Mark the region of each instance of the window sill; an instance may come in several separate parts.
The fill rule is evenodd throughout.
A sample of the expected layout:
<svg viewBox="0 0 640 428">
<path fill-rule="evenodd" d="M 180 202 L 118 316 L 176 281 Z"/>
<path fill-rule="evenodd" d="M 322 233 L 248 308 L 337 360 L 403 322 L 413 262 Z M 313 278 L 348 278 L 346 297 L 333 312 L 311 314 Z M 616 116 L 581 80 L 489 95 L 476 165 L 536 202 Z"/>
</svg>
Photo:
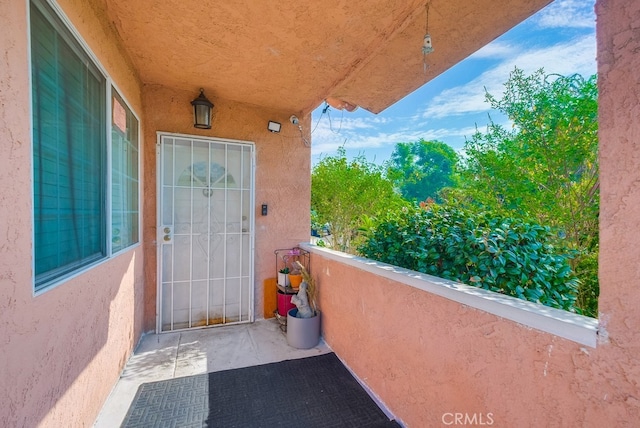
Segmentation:
<svg viewBox="0 0 640 428">
<path fill-rule="evenodd" d="M 33 297 L 37 297 L 58 287 L 72 280 L 77 277 L 81 276 L 101 265 L 107 263 L 117 257 L 130 251 L 134 250 L 140 246 L 140 242 L 137 242 L 109 256 L 102 257 L 84 266 L 50 281 L 44 284 L 40 287 L 36 289 L 34 283 L 32 283 Z"/>
</svg>

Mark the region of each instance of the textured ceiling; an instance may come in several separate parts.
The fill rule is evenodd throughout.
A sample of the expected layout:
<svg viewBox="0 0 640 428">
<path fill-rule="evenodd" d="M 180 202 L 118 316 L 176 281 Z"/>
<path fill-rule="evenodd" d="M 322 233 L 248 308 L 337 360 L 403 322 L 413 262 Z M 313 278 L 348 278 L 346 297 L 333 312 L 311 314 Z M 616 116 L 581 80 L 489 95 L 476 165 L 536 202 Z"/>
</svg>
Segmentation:
<svg viewBox="0 0 640 428">
<path fill-rule="evenodd" d="M 290 112 L 306 114 L 328 97 L 334 97 L 377 113 L 433 78 L 548 4 L 551 0 L 431 0 L 429 8 L 429 29 L 435 51 L 426 57 L 428 68 L 424 71 L 421 49 L 426 25 L 425 0 L 373 0 L 363 1 L 341 0 L 280 0 L 272 2 L 261 0 L 94 0 L 116 29 L 143 83 L 157 84 L 196 92 L 202 86 L 210 99 L 222 98 Z"/>
</svg>

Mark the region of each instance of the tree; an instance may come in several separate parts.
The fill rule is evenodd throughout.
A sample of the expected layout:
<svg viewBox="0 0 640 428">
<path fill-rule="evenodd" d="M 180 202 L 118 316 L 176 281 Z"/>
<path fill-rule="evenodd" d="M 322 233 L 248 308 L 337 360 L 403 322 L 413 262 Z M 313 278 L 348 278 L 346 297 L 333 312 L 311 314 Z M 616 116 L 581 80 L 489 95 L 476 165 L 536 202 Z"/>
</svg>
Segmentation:
<svg viewBox="0 0 640 428">
<path fill-rule="evenodd" d="M 423 201 L 429 198 L 439 201 L 439 193 L 442 189 L 453 185 L 455 181 L 454 176 L 455 168 L 458 158 L 456 152 L 444 142 L 420 140 L 412 143 L 397 143 L 388 163 L 388 174 L 404 198 L 415 201 Z"/>
<path fill-rule="evenodd" d="M 505 86 L 505 93 L 500 100 L 487 93 L 491 107 L 504 112 L 513 123 L 511 131 L 491 121 L 486 133 L 476 132 L 465 145 L 465 160 L 462 166 L 462 186 L 465 196 L 486 207 L 537 219 L 539 223 L 561 227 L 565 232 L 569 240 L 579 247 L 589 246 L 597 242 L 599 186 L 597 160 L 597 92 L 595 75 L 586 80 L 579 76 L 545 76 L 542 69 L 527 77 L 520 69 L 515 69 Z"/>
<path fill-rule="evenodd" d="M 313 169 L 312 173 L 311 196 L 311 207 L 314 213 L 314 221 L 320 224 L 328 224 L 332 239 L 330 243 L 334 248 L 347 252 L 353 252 L 358 242 L 360 228 L 381 214 L 399 207 L 407 203 L 394 191 L 392 182 L 385 178 L 382 167 L 369 162 L 361 155 L 350 161 L 347 160 L 345 149 L 341 146 L 336 156 L 323 157 Z"/>
<path fill-rule="evenodd" d="M 477 131 L 465 145 L 465 157 L 460 167 L 461 184 L 459 189 L 450 195 L 471 205 L 510 215 L 534 219 L 537 223 L 551 226 L 559 230 L 571 247 L 582 252 L 583 256 L 573 260 L 573 267 L 580 273 L 583 286 L 593 287 L 597 287 L 597 264 L 594 270 L 593 255 L 598 247 L 599 186 L 597 156 L 597 96 L 596 75 L 586 79 L 578 75 L 567 76 L 545 75 L 542 69 L 527 77 L 517 67 L 511 74 L 502 97 L 498 99 L 487 93 L 487 99 L 491 106 L 505 114 L 513 124 L 510 130 L 490 120 L 486 133 Z M 591 315 L 596 315 L 592 298 L 586 305 Z M 597 295 L 597 290 L 580 290 L 585 295 Z M 589 259 L 589 263 L 581 264 L 582 259 Z"/>
</svg>

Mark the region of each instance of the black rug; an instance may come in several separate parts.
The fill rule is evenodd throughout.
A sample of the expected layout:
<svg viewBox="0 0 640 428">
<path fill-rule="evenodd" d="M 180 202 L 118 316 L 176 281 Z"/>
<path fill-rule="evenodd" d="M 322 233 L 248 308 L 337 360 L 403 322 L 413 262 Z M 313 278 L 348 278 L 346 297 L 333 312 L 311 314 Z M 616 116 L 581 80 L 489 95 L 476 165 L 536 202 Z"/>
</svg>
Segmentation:
<svg viewBox="0 0 640 428">
<path fill-rule="evenodd" d="M 390 421 L 334 354 L 330 354 L 257 366 L 160 381 L 141 385 L 123 423 L 122 427 L 294 427 L 400 427 L 395 421 Z"/>
</svg>

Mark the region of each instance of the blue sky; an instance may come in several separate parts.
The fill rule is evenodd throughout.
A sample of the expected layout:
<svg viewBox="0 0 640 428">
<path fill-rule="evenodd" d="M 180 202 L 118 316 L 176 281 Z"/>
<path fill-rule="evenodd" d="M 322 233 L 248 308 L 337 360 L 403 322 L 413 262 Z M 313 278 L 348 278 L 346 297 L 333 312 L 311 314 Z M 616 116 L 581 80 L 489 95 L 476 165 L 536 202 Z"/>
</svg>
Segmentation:
<svg viewBox="0 0 640 428">
<path fill-rule="evenodd" d="M 485 100 L 485 87 L 492 95 L 499 96 L 510 73 L 516 66 L 529 74 L 542 67 L 546 72 L 567 75 L 578 73 L 586 77 L 596 73 L 596 50 L 594 0 L 557 0 L 541 11 L 455 66 L 377 115 L 372 114 L 361 108 L 352 113 L 331 109 L 326 115 L 321 115 L 323 104 L 312 113 L 312 161 L 314 165 L 323 155 L 334 155 L 338 147 L 344 145 L 349 158 L 362 154 L 371 162 L 381 163 L 389 159 L 396 143 L 416 141 L 420 139 L 444 141 L 458 151 L 463 148 L 465 137 L 470 137 L 477 126 L 481 131 L 486 128 L 489 112 L 496 123 L 507 120 L 491 111 Z M 433 39 L 433 45 L 436 50 L 438 41 Z"/>
</svg>

